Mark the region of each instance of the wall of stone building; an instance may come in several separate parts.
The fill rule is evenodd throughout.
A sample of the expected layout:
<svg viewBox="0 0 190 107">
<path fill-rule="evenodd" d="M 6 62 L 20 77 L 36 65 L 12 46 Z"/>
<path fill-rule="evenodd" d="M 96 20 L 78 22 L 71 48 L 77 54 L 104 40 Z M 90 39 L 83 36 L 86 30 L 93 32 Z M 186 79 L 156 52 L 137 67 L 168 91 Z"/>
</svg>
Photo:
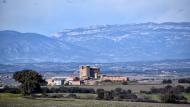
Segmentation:
<svg viewBox="0 0 190 107">
<path fill-rule="evenodd" d="M 100 69 L 98 68 L 92 68 L 94 67 L 90 68 L 90 77 L 92 77 L 96 79 L 97 79 L 100 73 Z"/>
<path fill-rule="evenodd" d="M 90 69 L 90 66 L 80 66 L 80 78 L 86 78 L 90 76 L 90 71 L 89 73 Z"/>
<path fill-rule="evenodd" d="M 128 77 L 120 76 L 104 76 L 100 79 L 102 80 L 106 80 L 117 81 L 128 81 Z"/>
<path fill-rule="evenodd" d="M 100 72 L 100 68 L 94 67 L 83 65 L 81 66 L 80 67 L 80 78 L 85 79 L 83 78 L 88 78 L 88 77 L 97 79 L 99 76 Z"/>
<path fill-rule="evenodd" d="M 69 81 L 69 85 L 81 85 L 81 81 Z"/>
<path fill-rule="evenodd" d="M 46 80 L 49 86 L 50 84 L 51 86 L 54 85 L 53 79 L 48 79 Z"/>
<path fill-rule="evenodd" d="M 52 86 L 57 85 L 63 85 L 65 80 L 66 79 L 59 79 L 55 78 L 51 78 L 46 80 L 48 84 L 48 85 Z"/>
<path fill-rule="evenodd" d="M 96 85 L 97 84 L 96 80 L 85 80 L 84 83 L 86 85 Z"/>
</svg>

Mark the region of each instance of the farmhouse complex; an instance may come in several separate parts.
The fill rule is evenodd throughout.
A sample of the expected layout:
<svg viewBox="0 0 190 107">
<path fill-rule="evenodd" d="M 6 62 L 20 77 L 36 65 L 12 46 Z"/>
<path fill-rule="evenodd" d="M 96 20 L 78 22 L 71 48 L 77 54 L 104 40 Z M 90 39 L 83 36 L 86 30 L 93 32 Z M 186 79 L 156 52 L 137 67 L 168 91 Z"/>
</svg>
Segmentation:
<svg viewBox="0 0 190 107">
<path fill-rule="evenodd" d="M 95 66 L 83 65 L 82 64 L 79 68 L 79 77 L 75 76 L 69 77 L 52 77 L 48 79 L 47 78 L 48 85 L 52 85 L 50 86 L 57 85 L 97 85 L 98 82 L 107 81 L 107 80 L 112 81 L 128 81 L 129 79 L 128 77 L 124 76 L 107 75 L 105 75 L 101 74 L 100 68 Z"/>
</svg>

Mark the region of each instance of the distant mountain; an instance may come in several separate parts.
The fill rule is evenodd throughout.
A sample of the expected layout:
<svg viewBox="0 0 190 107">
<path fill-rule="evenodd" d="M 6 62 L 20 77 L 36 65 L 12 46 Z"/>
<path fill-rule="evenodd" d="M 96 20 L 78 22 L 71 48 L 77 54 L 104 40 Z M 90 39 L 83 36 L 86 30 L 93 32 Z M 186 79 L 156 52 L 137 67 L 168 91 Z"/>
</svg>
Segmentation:
<svg viewBox="0 0 190 107">
<path fill-rule="evenodd" d="M 0 63 L 25 63 L 48 62 L 101 62 L 99 63 L 108 62 L 117 62 L 140 61 L 160 60 L 171 59 L 190 59 L 190 23 L 186 22 L 182 23 L 173 23 L 169 22 L 160 24 L 154 23 L 133 24 L 119 25 L 112 25 L 94 26 L 83 28 L 70 29 L 66 29 L 61 32 L 57 32 L 51 37 L 33 33 L 21 33 L 13 31 L 0 31 Z"/>
<path fill-rule="evenodd" d="M 167 23 L 163 23 L 159 24 L 155 23 L 131 24 L 123 25 L 111 25 L 97 26 L 93 26 L 85 28 L 67 29 L 62 32 L 58 32 L 54 34 L 53 38 L 62 41 L 71 43 L 88 49 L 92 52 L 98 52 L 101 57 L 95 57 L 101 60 L 99 61 L 106 62 L 112 62 L 135 61 L 143 61 L 152 60 L 175 59 L 183 59 L 190 58 L 190 23 L 186 22 L 182 23 L 173 23 L 169 22 Z"/>
<path fill-rule="evenodd" d="M 85 56 L 86 52 L 86 51 L 84 48 L 70 44 L 66 42 L 61 42 L 43 35 L 32 33 L 21 33 L 13 31 L 0 31 L 0 63 L 24 63 L 41 62 L 45 62 L 49 61 L 54 62 L 71 62 L 77 60 L 82 60 L 82 58 L 85 62 L 85 58 L 82 57 Z"/>
<path fill-rule="evenodd" d="M 59 73 L 64 74 L 62 73 L 71 74 L 78 74 L 79 72 L 79 66 L 82 65 L 90 65 L 100 67 L 101 71 L 101 73 L 106 74 L 112 74 L 133 73 L 144 73 L 142 74 L 151 73 L 155 75 L 155 74 L 161 72 L 170 72 L 179 73 L 180 75 L 186 73 L 185 75 L 190 75 L 190 59 L 185 59 L 187 60 L 170 60 L 154 61 L 150 61 L 132 62 L 125 62 L 107 63 L 62 63 L 50 62 L 32 63 L 23 63 L 5 64 L 0 64 L 0 73 L 5 72 L 14 72 L 19 70 L 28 69 L 32 69 L 41 72 L 55 72 L 56 74 Z"/>
</svg>

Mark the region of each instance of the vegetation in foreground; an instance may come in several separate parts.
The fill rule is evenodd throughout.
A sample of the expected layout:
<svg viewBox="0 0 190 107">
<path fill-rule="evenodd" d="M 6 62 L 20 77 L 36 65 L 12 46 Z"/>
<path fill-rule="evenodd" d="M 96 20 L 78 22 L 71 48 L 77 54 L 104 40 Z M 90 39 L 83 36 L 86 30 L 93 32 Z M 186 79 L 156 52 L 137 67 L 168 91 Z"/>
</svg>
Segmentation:
<svg viewBox="0 0 190 107">
<path fill-rule="evenodd" d="M 14 73 L 13 78 L 20 83 L 21 83 L 20 89 L 22 94 L 25 95 L 29 95 L 33 93 L 37 92 L 41 90 L 41 87 L 40 86 L 48 83 L 43 79 L 41 75 L 35 71 L 31 70 L 21 70 L 23 71 L 18 71 Z"/>
<path fill-rule="evenodd" d="M 189 107 L 189 105 L 187 104 L 173 104 L 155 103 L 135 102 L 117 101 L 111 101 L 93 100 L 80 99 L 66 98 L 26 98 L 19 94 L 1 93 L 0 94 L 0 101 L 1 107 Z"/>
<path fill-rule="evenodd" d="M 75 106 L 98 106 L 96 107 L 103 106 L 101 107 L 110 106 L 108 103 L 113 103 L 113 105 L 110 105 L 114 107 L 120 106 L 131 106 L 128 104 L 133 104 L 145 102 L 150 102 L 148 103 L 142 103 L 145 104 L 149 104 L 147 105 L 154 103 L 155 105 L 154 106 L 158 105 L 158 106 L 163 103 L 188 103 L 189 99 L 190 87 L 185 87 L 180 85 L 173 87 L 169 85 L 166 86 L 161 88 L 151 88 L 150 91 L 140 91 L 140 93 L 135 93 L 128 89 L 128 90 L 120 88 L 116 88 L 111 90 L 97 89 L 90 88 L 72 87 L 56 87 L 58 88 L 52 87 L 53 88 L 46 87 L 42 87 L 40 86 L 46 84 L 41 75 L 34 71 L 30 70 L 22 70 L 14 73 L 13 78 L 17 81 L 21 83 L 21 85 L 20 89 L 16 88 L 12 88 L 6 87 L 4 89 L 0 89 L 0 93 L 1 91 L 2 93 L 0 96 L 0 102 L 1 106 L 9 107 L 10 106 L 16 107 L 29 106 L 41 106 L 65 106 L 65 100 L 67 107 L 69 106 L 67 105 Z M 170 80 L 165 80 L 164 84 L 171 84 Z M 9 94 L 5 92 L 13 93 L 17 93 L 17 95 L 15 94 Z M 23 103 L 24 104 L 18 102 L 22 102 L 23 99 L 23 102 L 28 102 L 27 104 Z M 46 103 L 48 104 L 43 104 L 47 101 L 50 101 Z M 124 84 L 122 85 L 128 85 L 128 83 Z M 31 105 L 26 105 L 31 103 L 32 101 Z M 81 103 L 83 101 L 84 102 L 85 100 L 85 103 Z M 150 105 L 149 107 L 153 106 L 154 105 Z M 46 105 L 49 104 L 50 102 L 50 105 Z M 137 105 L 132 105 L 135 106 Z"/>
</svg>

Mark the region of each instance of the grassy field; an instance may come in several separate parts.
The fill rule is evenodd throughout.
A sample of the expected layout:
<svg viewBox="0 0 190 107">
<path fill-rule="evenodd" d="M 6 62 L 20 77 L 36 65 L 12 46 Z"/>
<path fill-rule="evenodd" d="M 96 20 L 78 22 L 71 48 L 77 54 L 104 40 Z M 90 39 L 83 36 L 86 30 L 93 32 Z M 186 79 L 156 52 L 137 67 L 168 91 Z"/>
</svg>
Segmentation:
<svg viewBox="0 0 190 107">
<path fill-rule="evenodd" d="M 143 94 L 144 96 L 148 98 L 156 101 L 160 101 L 160 94 Z"/>
<path fill-rule="evenodd" d="M 185 104 L 172 104 L 154 103 L 149 103 L 135 102 L 117 101 L 105 101 L 95 100 L 79 99 L 61 98 L 43 98 L 33 99 L 25 98 L 18 94 L 0 93 L 0 107 L 189 107 L 189 105 Z"/>
<path fill-rule="evenodd" d="M 96 94 L 86 93 L 73 93 L 78 97 L 76 98 L 85 99 L 96 99 L 97 95 Z M 70 96 L 68 95 L 72 93 L 49 93 L 47 94 L 51 96 L 60 94 L 61 95 L 64 97 Z"/>
<path fill-rule="evenodd" d="M 188 100 L 189 102 L 190 100 L 190 93 L 185 93 L 183 94 L 185 98 L 186 97 Z"/>
<path fill-rule="evenodd" d="M 162 88 L 166 86 L 168 84 L 131 84 L 127 85 L 104 85 L 90 86 L 76 86 L 79 87 L 88 88 L 92 88 L 96 90 L 96 89 L 101 88 L 105 89 L 106 90 L 112 90 L 116 88 L 129 89 L 133 91 L 134 92 L 140 92 L 140 90 L 147 91 L 148 91 L 153 87 L 158 88 Z M 176 83 L 178 84 L 171 84 L 169 85 L 175 86 L 179 85 L 183 85 L 185 87 L 190 85 L 188 84 L 180 84 Z M 71 86 L 66 86 L 69 87 L 73 87 Z"/>
</svg>

